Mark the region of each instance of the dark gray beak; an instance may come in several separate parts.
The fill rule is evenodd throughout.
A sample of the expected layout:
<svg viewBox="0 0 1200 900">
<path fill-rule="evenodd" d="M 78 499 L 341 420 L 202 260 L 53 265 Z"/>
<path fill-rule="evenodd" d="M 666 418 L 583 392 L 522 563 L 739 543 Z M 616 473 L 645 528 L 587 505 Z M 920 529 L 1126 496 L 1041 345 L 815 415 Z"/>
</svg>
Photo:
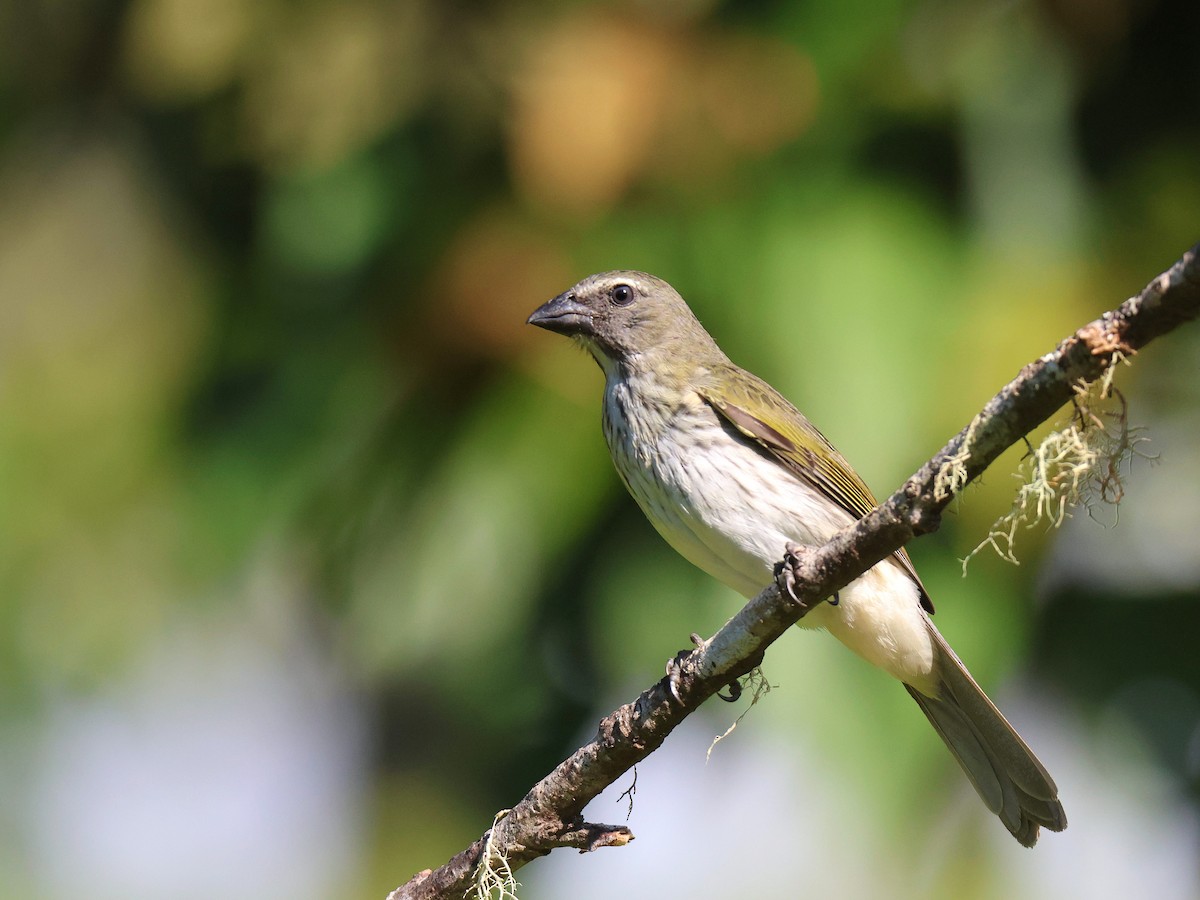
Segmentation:
<svg viewBox="0 0 1200 900">
<path fill-rule="evenodd" d="M 587 334 L 593 333 L 593 321 L 592 314 L 588 307 L 578 301 L 574 292 L 569 291 L 559 295 L 541 306 L 530 315 L 527 322 L 550 331 L 566 335 Z"/>
</svg>

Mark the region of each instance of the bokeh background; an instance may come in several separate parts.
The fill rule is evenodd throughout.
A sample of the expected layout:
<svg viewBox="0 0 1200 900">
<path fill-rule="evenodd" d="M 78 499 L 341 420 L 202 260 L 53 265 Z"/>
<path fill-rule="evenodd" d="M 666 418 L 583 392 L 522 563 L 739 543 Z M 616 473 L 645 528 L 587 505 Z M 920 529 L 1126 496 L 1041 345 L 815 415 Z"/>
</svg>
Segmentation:
<svg viewBox="0 0 1200 900">
<path fill-rule="evenodd" d="M 1200 236 L 1200 6 L 1181 0 L 444 2 L 440 0 L 13 0 L 0 4 L 0 898 L 373 898 L 463 847 L 593 729 L 598 717 L 654 680 L 691 631 L 711 634 L 741 601 L 670 553 L 619 487 L 599 435 L 599 370 L 565 340 L 523 325 L 530 310 L 593 270 L 645 268 L 676 283 L 733 358 L 772 381 L 810 415 L 882 495 L 890 492 L 1026 362 L 1144 285 Z M 1072 825 L 1026 852 L 987 813 L 906 694 L 819 634 L 785 637 L 765 660 L 772 691 L 704 763 L 707 746 L 745 708 L 712 703 L 639 769 L 630 848 L 541 860 L 520 872 L 521 897 L 1200 897 L 1200 333 L 1192 326 L 1150 347 L 1117 380 L 1158 461 L 1134 464 L 1122 506 L 1019 535 L 1019 568 L 983 554 L 962 577 L 959 563 L 1013 498 L 1016 451 L 967 494 L 942 531 L 910 548 L 939 609 L 939 625 L 1057 777 Z M 625 821 L 616 790 L 588 808 L 593 821 Z"/>
</svg>

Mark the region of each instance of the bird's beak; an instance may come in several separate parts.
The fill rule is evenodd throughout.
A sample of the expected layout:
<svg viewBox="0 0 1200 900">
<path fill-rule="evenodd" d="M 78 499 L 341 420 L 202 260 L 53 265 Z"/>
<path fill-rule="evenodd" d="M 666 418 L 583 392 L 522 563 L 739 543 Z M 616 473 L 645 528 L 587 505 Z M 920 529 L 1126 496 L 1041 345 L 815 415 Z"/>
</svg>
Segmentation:
<svg viewBox="0 0 1200 900">
<path fill-rule="evenodd" d="M 580 303 L 573 292 L 568 291 L 545 303 L 530 315 L 527 322 L 550 331 L 567 335 L 592 334 L 594 329 L 592 313 L 585 305 Z"/>
</svg>

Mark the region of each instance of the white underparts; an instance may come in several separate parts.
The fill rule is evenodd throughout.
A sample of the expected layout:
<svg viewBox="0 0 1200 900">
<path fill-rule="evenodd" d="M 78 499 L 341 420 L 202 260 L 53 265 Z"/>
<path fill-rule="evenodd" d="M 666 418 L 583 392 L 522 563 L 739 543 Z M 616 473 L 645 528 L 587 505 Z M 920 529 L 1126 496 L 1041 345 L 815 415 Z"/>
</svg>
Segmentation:
<svg viewBox="0 0 1200 900">
<path fill-rule="evenodd" d="M 772 581 L 774 568 L 789 541 L 813 547 L 824 542 L 854 519 L 818 490 L 797 477 L 745 439 L 734 437 L 707 403 L 691 392 L 682 403 L 670 403 L 671 392 L 661 389 L 652 376 L 623 373 L 616 378 L 609 377 L 604 400 L 604 432 L 618 471 L 634 498 L 665 540 L 687 560 L 747 597 L 753 597 Z M 802 627 L 826 629 L 855 653 L 897 678 L 927 692 L 933 689 L 934 648 L 916 584 L 896 562 L 885 561 L 839 592 L 838 605 L 820 604 L 801 621 Z"/>
</svg>

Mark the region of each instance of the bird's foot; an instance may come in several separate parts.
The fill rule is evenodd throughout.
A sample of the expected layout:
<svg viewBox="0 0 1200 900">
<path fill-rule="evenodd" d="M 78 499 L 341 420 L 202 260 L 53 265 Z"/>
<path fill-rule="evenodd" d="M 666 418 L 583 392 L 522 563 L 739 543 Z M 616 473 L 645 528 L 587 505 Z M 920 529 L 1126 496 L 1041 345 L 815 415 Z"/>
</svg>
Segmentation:
<svg viewBox="0 0 1200 900">
<path fill-rule="evenodd" d="M 805 556 L 811 552 L 810 548 L 792 542 L 788 542 L 785 547 L 785 554 L 783 560 L 775 566 L 774 574 L 780 590 L 807 614 L 813 607 L 808 603 L 801 600 L 796 593 L 795 588 L 801 577 L 800 570 Z M 828 600 L 831 605 L 836 606 L 840 603 L 840 594 L 836 592 Z"/>
<path fill-rule="evenodd" d="M 666 674 L 668 678 L 668 689 L 672 697 L 682 705 L 683 701 L 681 696 L 682 664 L 690 655 L 694 651 L 685 649 L 678 652 L 666 665 Z M 689 637 L 695 649 L 704 646 L 704 640 L 698 633 L 692 633 Z"/>
<path fill-rule="evenodd" d="M 803 605 L 794 590 L 799 577 L 797 571 L 805 554 L 809 552 L 808 548 L 789 541 L 785 546 L 785 553 L 782 561 L 776 564 L 774 568 L 774 575 L 781 591 L 795 603 Z"/>
<path fill-rule="evenodd" d="M 683 664 L 694 651 L 686 649 L 680 651 L 665 664 L 669 693 L 677 702 L 683 705 L 682 691 L 683 681 Z M 737 702 L 744 693 L 744 689 L 739 678 L 733 678 L 724 686 L 728 693 L 717 692 L 716 696 L 723 701 L 731 703 Z M 688 637 L 696 649 L 703 648 L 707 643 L 698 633 L 693 633 Z M 755 668 L 762 662 L 762 656 L 761 652 L 756 659 Z"/>
</svg>

